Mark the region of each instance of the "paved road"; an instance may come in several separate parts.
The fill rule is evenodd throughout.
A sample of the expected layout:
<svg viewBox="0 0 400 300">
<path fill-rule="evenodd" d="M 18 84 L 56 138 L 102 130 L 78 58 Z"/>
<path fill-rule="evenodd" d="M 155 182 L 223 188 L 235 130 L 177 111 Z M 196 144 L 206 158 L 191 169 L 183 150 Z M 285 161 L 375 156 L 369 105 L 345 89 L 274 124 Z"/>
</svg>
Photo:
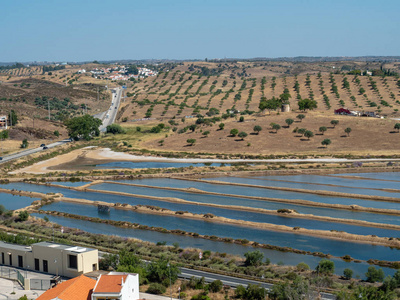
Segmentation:
<svg viewBox="0 0 400 300">
<path fill-rule="evenodd" d="M 120 105 L 122 92 L 122 88 L 117 88 L 113 90 L 112 95 L 112 102 L 109 108 L 105 113 L 103 119 L 102 118 L 103 124 L 99 127 L 100 131 L 105 132 L 107 126 L 113 124 L 116 118 L 118 110 Z"/>
<path fill-rule="evenodd" d="M 272 284 L 259 281 L 252 280 L 239 278 L 223 275 L 216 274 L 202 271 L 184 268 L 180 268 L 181 272 L 178 277 L 185 279 L 189 279 L 192 277 L 201 278 L 203 276 L 206 282 L 211 282 L 217 280 L 221 280 L 225 286 L 226 285 L 235 288 L 240 285 L 247 287 L 247 285 L 252 284 L 259 285 L 263 287 L 268 290 L 272 289 Z M 337 299 L 333 294 L 325 293 L 321 292 L 321 299 L 326 300 L 332 300 Z"/>
<path fill-rule="evenodd" d="M 115 121 L 120 104 L 122 92 L 122 88 L 115 88 L 112 94 L 112 101 L 110 107 L 106 112 L 102 113 L 103 117 L 103 123 L 99 128 L 102 132 L 106 131 L 106 127 L 111 124 Z M 43 149 L 43 147 L 39 147 L 25 150 L 15 153 L 8 155 L 2 157 L 2 160 L 0 160 L 0 164 L 32 154 L 39 152 L 46 151 L 50 149 L 64 144 L 70 142 L 70 139 L 64 139 L 64 140 L 56 142 L 46 145 L 47 149 Z"/>
<path fill-rule="evenodd" d="M 16 159 L 35 153 L 39 152 L 43 152 L 48 151 L 47 149 L 43 149 L 43 147 L 36 147 L 38 148 L 34 148 L 25 150 L 15 153 L 9 155 L 3 156 L 1 161 L 0 162 L 1 163 Z M 47 148 L 50 149 L 63 144 L 70 142 L 70 139 L 66 139 L 61 141 L 56 142 L 46 145 Z"/>
</svg>

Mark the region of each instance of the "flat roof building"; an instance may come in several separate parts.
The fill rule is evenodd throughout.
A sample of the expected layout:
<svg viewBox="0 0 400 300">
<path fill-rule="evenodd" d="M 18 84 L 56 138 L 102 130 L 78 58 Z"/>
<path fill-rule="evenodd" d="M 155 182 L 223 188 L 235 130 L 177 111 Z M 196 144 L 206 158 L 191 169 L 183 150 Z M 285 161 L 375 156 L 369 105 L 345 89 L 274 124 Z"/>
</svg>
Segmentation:
<svg viewBox="0 0 400 300">
<path fill-rule="evenodd" d="M 6 243 L 0 241 L 0 264 L 36 271 L 68 277 L 75 277 L 82 274 L 98 270 L 98 250 L 96 249 L 45 242 L 36 243 L 29 246 L 24 246 Z"/>
</svg>

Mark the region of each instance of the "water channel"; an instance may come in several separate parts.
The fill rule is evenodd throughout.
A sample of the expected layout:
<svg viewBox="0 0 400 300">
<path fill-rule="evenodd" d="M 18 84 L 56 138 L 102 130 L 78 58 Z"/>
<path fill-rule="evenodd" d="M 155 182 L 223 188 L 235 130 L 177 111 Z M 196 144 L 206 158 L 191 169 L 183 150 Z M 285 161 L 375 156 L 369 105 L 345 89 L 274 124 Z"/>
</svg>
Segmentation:
<svg viewBox="0 0 400 300">
<path fill-rule="evenodd" d="M 168 245 L 178 242 L 181 248 L 196 248 L 204 250 L 209 250 L 222 253 L 229 253 L 242 256 L 247 252 L 254 251 L 253 247 L 195 238 L 186 236 L 166 234 L 158 232 L 145 230 L 126 228 L 122 228 L 99 223 L 95 223 L 83 220 L 78 220 L 57 216 L 48 215 L 49 220 L 66 227 L 77 228 L 91 233 L 111 235 L 134 238 L 155 243 L 162 241 L 166 241 Z M 264 256 L 270 259 L 272 263 L 283 263 L 287 265 L 296 265 L 300 262 L 305 262 L 314 270 L 321 258 L 310 255 L 304 255 L 259 248 L 258 250 L 262 252 Z M 336 258 L 332 258 L 335 264 L 335 273 L 342 276 L 344 268 L 351 268 L 354 272 L 354 277 L 365 278 L 365 273 L 370 265 L 366 263 L 347 262 Z M 388 268 L 382 268 L 386 275 L 393 275 L 396 270 Z M 43 219 L 44 215 L 41 214 L 32 214 Z"/>
</svg>

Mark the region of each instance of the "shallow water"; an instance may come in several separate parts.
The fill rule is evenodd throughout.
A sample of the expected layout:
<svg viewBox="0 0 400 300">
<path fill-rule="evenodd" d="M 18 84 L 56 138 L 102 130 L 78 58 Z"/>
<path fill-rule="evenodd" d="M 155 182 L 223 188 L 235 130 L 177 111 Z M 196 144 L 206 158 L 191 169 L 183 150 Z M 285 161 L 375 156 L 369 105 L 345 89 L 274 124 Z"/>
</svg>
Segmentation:
<svg viewBox="0 0 400 300">
<path fill-rule="evenodd" d="M 110 214 L 99 213 L 96 206 L 61 202 L 56 202 L 42 207 L 43 210 L 52 210 L 71 213 L 77 212 L 81 215 L 92 217 L 98 217 L 104 219 L 110 219 L 120 221 L 127 221 L 144 225 L 166 228 L 171 230 L 176 229 L 183 230 L 187 232 L 195 232 L 204 235 L 223 237 L 228 237 L 236 239 L 245 239 L 262 243 L 285 247 L 290 247 L 307 251 L 328 253 L 335 256 L 340 256 L 349 255 L 354 258 L 364 260 L 372 258 L 383 260 L 398 260 L 400 253 L 399 249 L 392 249 L 388 247 L 356 243 L 345 241 L 320 238 L 293 233 L 279 232 L 239 226 L 209 222 L 205 220 L 196 220 L 179 218 L 172 216 L 146 214 L 133 211 L 118 210 L 112 208 Z"/>
<path fill-rule="evenodd" d="M 171 196 L 179 197 L 184 199 L 206 203 L 213 203 L 225 205 L 232 205 L 245 206 L 275 210 L 283 208 L 294 209 L 301 213 L 328 216 L 336 218 L 363 220 L 371 222 L 400 225 L 400 217 L 391 215 L 369 213 L 313 207 L 291 204 L 264 201 L 241 198 L 212 195 L 205 195 L 180 192 L 177 192 Z M 86 199 L 94 201 L 102 201 L 112 203 L 125 203 L 133 205 L 141 204 L 144 205 L 154 205 L 170 209 L 175 211 L 182 210 L 186 210 L 184 204 L 180 204 L 135 197 L 116 195 L 112 195 L 94 192 L 88 192 L 76 191 L 65 188 L 63 188 L 19 182 L 1 185 L 3 188 L 44 193 L 62 193 L 65 197 L 81 199 Z M 166 197 L 170 191 L 155 189 L 138 187 L 136 192 L 140 190 L 146 195 L 162 196 Z M 198 213 L 210 212 L 212 208 L 193 205 L 193 212 Z M 119 192 L 124 190 L 135 192 L 136 187 L 132 189 L 128 186 L 122 186 L 117 186 Z M 95 188 L 102 185 L 94 185 L 93 188 Z M 211 186 L 215 185 L 207 184 Z"/>
<path fill-rule="evenodd" d="M 395 180 L 400 181 L 400 172 L 383 172 L 379 173 L 354 173 L 334 174 L 330 174 L 333 176 L 356 176 L 366 178 L 378 179 L 387 180 Z"/>
<path fill-rule="evenodd" d="M 86 181 L 73 182 L 67 181 L 59 181 L 61 182 L 55 181 L 57 182 L 53 182 L 51 183 L 55 184 L 68 187 L 79 187 L 87 184 L 90 182 Z"/>
<path fill-rule="evenodd" d="M 341 223 L 325 222 L 311 220 L 291 218 L 282 216 L 269 215 L 258 213 L 219 208 L 177 203 L 172 203 L 161 201 L 144 199 L 146 203 L 177 211 L 179 210 L 202 214 L 207 213 L 232 219 L 245 220 L 255 222 L 259 222 L 270 223 L 294 227 L 296 226 L 309 229 L 332 230 L 345 231 L 351 233 L 365 235 L 374 234 L 380 236 L 384 236 L 388 237 L 400 235 L 400 231 L 342 224 Z M 122 192 L 163 197 L 175 197 L 190 201 L 206 203 L 220 203 L 226 205 L 232 205 L 249 206 L 246 200 L 249 199 L 244 199 L 211 195 L 195 194 L 176 191 L 164 190 L 105 183 L 92 186 L 93 189 L 100 190 L 105 190 Z M 271 209 L 270 204 L 263 201 L 255 201 L 249 200 L 258 204 L 264 204 L 265 208 Z M 113 202 L 115 195 L 110 195 L 110 202 Z M 283 208 L 282 204 L 271 203 Z M 233 205 L 231 201 L 237 201 Z M 370 219 L 376 221 L 376 214 L 374 219 Z"/>
<path fill-rule="evenodd" d="M 14 195 L 5 193 L 0 193 L 0 205 L 2 205 L 8 210 L 13 210 L 20 209 L 27 206 L 31 205 L 32 202 L 40 199 L 35 198 L 32 198 L 25 196 Z"/>
<path fill-rule="evenodd" d="M 400 198 L 400 193 L 394 192 L 389 192 L 371 189 L 360 188 L 342 187 L 323 185 L 316 185 L 311 183 L 325 183 L 335 184 L 334 181 L 346 183 L 350 186 L 354 180 L 339 178 L 333 178 L 333 180 L 329 177 L 310 175 L 298 175 L 294 176 L 268 176 L 261 178 L 257 178 L 225 177 L 211 178 L 206 180 L 221 181 L 232 183 L 238 183 L 255 185 L 277 187 L 283 187 L 310 190 L 320 190 L 354 194 L 378 196 Z M 296 182 L 271 181 L 267 179 L 289 180 L 298 181 Z M 394 206 L 387 207 L 387 208 L 400 209 L 400 202 Z M 398 184 L 391 183 L 392 188 L 400 188 Z M 364 182 L 361 180 L 355 180 L 355 185 L 360 184 L 359 181 Z M 374 181 L 376 187 L 378 183 Z M 367 182 L 365 187 L 369 187 Z M 369 206 L 370 207 L 378 207 L 376 206 Z M 369 203 L 373 202 L 368 200 Z M 306 177 L 308 176 L 314 176 L 312 177 Z M 367 206 L 365 204 L 361 206 Z"/>
<path fill-rule="evenodd" d="M 99 223 L 93 223 L 89 221 L 71 219 L 63 217 L 48 215 L 49 220 L 57 223 L 62 226 L 76 228 L 92 233 L 121 236 L 135 238 L 155 243 L 165 241 L 170 245 L 178 242 L 181 248 L 198 248 L 204 250 L 209 250 L 222 253 L 228 253 L 242 256 L 247 252 L 256 250 L 256 248 L 236 244 L 212 241 L 208 240 L 172 234 L 166 234 L 158 232 L 145 230 L 125 228 L 121 228 Z M 265 257 L 270 259 L 272 263 L 284 262 L 285 265 L 296 265 L 301 262 L 306 262 L 313 270 L 317 265 L 321 258 L 310 255 L 304 255 L 287 252 L 282 252 L 275 250 L 257 248 L 257 250 L 261 251 Z M 365 279 L 365 273 L 370 265 L 366 263 L 362 263 L 346 262 L 340 259 L 334 258 L 335 268 L 335 273 L 342 276 L 344 268 L 351 268 L 354 272 L 354 277 L 358 276 Z M 393 275 L 396 270 L 388 268 L 382 268 L 386 275 Z M 43 214 L 32 214 L 42 219 L 45 215 Z"/>
<path fill-rule="evenodd" d="M 400 210 L 400 203 L 396 203 L 379 201 L 367 200 L 352 198 L 328 196 L 324 196 L 306 193 L 275 190 L 262 188 L 237 186 L 220 184 L 216 184 L 194 181 L 189 181 L 165 178 L 147 178 L 145 179 L 126 180 L 116 181 L 117 182 L 121 182 L 162 187 L 185 188 L 191 187 L 205 191 L 227 194 L 250 196 L 276 198 L 281 199 L 298 200 L 298 199 L 316 202 L 333 204 L 354 205 L 359 205 L 365 207 L 383 208 L 396 209 Z M 240 182 L 243 178 L 227 177 L 227 179 L 232 179 L 231 183 L 236 181 Z M 280 186 L 280 182 L 269 181 L 271 186 Z M 288 183 L 288 187 L 294 187 Z M 217 180 L 219 179 L 213 178 L 212 180 Z M 282 183 L 283 187 L 286 183 Z"/>
</svg>

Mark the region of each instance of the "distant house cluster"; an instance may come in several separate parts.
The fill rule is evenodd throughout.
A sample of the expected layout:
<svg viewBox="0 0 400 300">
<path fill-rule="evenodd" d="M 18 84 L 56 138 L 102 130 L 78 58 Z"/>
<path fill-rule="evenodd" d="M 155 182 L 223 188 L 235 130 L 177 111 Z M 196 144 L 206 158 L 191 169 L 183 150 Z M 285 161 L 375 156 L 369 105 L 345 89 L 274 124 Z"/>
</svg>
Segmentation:
<svg viewBox="0 0 400 300">
<path fill-rule="evenodd" d="M 1 117 L 0 115 L 0 129 L 7 129 L 7 121 L 8 119 L 6 115 L 2 115 Z"/>
<path fill-rule="evenodd" d="M 158 72 L 147 68 L 141 67 L 138 68 L 138 74 L 136 75 L 132 74 L 128 74 L 127 66 L 117 66 L 110 68 L 96 68 L 90 71 L 93 77 L 98 78 L 112 80 L 128 80 L 132 78 L 136 79 L 141 78 L 156 76 Z M 83 69 L 78 71 L 79 74 L 87 73 L 85 69 Z"/>
<path fill-rule="evenodd" d="M 335 114 L 344 115 L 354 116 L 363 117 L 371 117 L 380 118 L 382 117 L 375 112 L 365 111 L 352 111 L 345 108 L 340 108 L 334 111 Z"/>
</svg>

